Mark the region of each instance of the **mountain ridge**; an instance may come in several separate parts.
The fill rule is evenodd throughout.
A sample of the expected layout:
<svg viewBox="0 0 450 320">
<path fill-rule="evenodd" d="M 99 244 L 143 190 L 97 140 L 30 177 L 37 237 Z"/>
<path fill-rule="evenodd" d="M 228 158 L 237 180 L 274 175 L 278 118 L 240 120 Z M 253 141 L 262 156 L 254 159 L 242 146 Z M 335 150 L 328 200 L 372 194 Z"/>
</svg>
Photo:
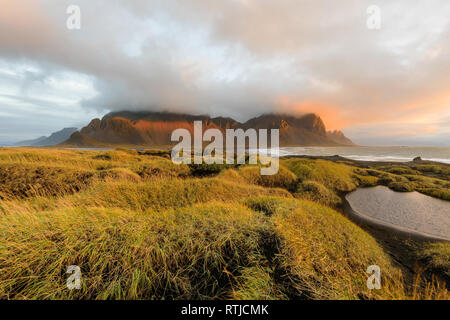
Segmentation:
<svg viewBox="0 0 450 320">
<path fill-rule="evenodd" d="M 280 129 L 280 146 L 332 146 L 355 145 L 341 131 L 327 131 L 324 122 L 320 117 L 313 113 L 300 116 L 296 116 L 285 114 L 266 114 L 250 119 L 243 123 L 227 117 L 211 117 L 207 115 L 195 115 L 165 112 L 143 112 L 121 111 L 106 114 L 102 119 L 97 118 L 92 120 L 88 125 L 81 129 L 74 139 L 68 139 L 63 145 L 69 145 L 73 144 L 79 147 L 84 145 L 88 146 L 109 145 L 163 146 L 174 145 L 170 139 L 173 131 L 182 128 L 186 129 L 193 134 L 193 121 L 203 121 L 203 131 L 210 129 L 219 129 L 224 135 L 227 129 L 269 129 Z"/>
<path fill-rule="evenodd" d="M 53 133 L 49 136 L 43 136 L 36 139 L 22 141 L 14 144 L 16 146 L 33 146 L 37 147 L 44 146 L 50 146 L 57 145 L 69 139 L 72 134 L 76 132 L 78 128 L 71 127 L 69 128 L 65 128 L 56 132 Z"/>
</svg>

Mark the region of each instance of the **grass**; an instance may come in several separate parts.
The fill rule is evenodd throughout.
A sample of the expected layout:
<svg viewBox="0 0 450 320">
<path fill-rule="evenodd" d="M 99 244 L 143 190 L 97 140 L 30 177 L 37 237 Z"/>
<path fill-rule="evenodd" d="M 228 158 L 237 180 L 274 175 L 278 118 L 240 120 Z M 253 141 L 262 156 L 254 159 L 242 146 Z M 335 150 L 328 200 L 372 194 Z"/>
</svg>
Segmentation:
<svg viewBox="0 0 450 320">
<path fill-rule="evenodd" d="M 446 243 L 439 242 L 435 243 L 431 243 L 427 244 L 424 248 L 419 251 L 419 256 L 427 266 L 429 268 L 441 271 L 450 277 L 450 246 Z"/>
<path fill-rule="evenodd" d="M 88 151 L 37 149 L 0 149 L 0 299 L 349 299 L 449 299 L 448 292 L 439 280 L 426 282 L 418 275 L 415 283 L 407 287 L 401 270 L 373 237 L 338 212 L 342 194 L 363 185 L 373 185 L 389 178 L 391 183 L 412 183 L 415 189 L 429 187 L 444 193 L 448 182 L 440 176 L 429 176 L 416 169 L 402 171 L 385 168 L 362 168 L 352 165 L 322 160 L 298 159 L 281 160 L 279 175 L 261 177 L 258 166 L 228 166 L 213 168 L 202 166 L 174 165 L 167 156 L 168 150 L 138 151 L 124 149 L 109 151 Z M 417 250 L 417 257 L 432 270 L 442 273 L 449 270 L 448 243 L 435 243 Z M 382 268 L 383 282 L 382 290 L 371 291 L 366 288 L 367 266 L 377 264 Z M 82 272 L 82 289 L 70 291 L 66 288 L 67 270 L 68 265 L 79 265 Z"/>
<path fill-rule="evenodd" d="M 296 185 L 297 180 L 297 176 L 293 173 L 284 167 L 280 166 L 278 173 L 274 175 L 261 175 L 259 166 L 244 166 L 239 169 L 239 175 L 248 183 L 270 188 L 282 188 L 288 190 L 294 190 Z"/>
<path fill-rule="evenodd" d="M 338 207 L 342 202 L 341 198 L 337 194 L 320 183 L 312 180 L 305 180 L 298 184 L 296 189 L 294 195 L 298 198 L 309 200 L 332 207 Z"/>
<path fill-rule="evenodd" d="M 292 159 L 291 159 L 282 160 L 282 164 L 292 171 L 301 181 L 309 180 L 315 181 L 323 185 L 329 189 L 338 192 L 347 192 L 356 189 L 357 185 L 353 178 L 353 171 L 351 167 L 346 165 L 329 161 L 323 160 Z"/>
<path fill-rule="evenodd" d="M 22 198 L 26 198 L 42 196 L 53 196 L 74 193 L 84 189 L 92 183 L 92 179 L 95 173 L 91 170 L 87 170 L 61 167 L 63 168 L 36 165 L 20 164 L 9 164 L 0 166 L 0 180 L 2 183 L 0 186 L 0 199 L 5 199 L 13 197 Z"/>
<path fill-rule="evenodd" d="M 297 198 L 302 199 L 311 200 L 335 208 L 339 207 L 343 203 L 339 195 L 357 189 L 358 183 L 354 177 L 353 168 L 347 165 L 324 160 L 294 159 L 282 160 L 282 164 L 288 168 L 296 175 L 298 179 L 294 194 Z"/>
<path fill-rule="evenodd" d="M 276 233 L 282 239 L 283 247 L 280 258 L 282 266 L 293 275 L 291 285 L 296 295 L 310 299 L 370 299 L 374 298 L 389 299 L 404 298 L 404 289 L 401 283 L 401 272 L 392 266 L 388 257 L 368 234 L 332 209 L 307 201 L 295 201 L 287 209 L 285 204 L 274 216 L 274 221 Z M 367 278 L 366 270 L 369 265 L 378 265 L 383 270 L 384 280 L 382 291 L 368 291 L 365 285 Z"/>
<path fill-rule="evenodd" d="M 150 211 L 142 213 L 117 209 L 71 209 L 33 214 L 2 216 L 1 220 L 1 233 L 4 238 L 0 250 L 2 270 L 0 298 L 16 299 L 187 299 L 226 298 L 232 281 L 223 270 L 236 275 L 243 266 L 251 264 L 250 257 L 258 248 L 258 235 L 263 226 L 260 216 L 249 210 L 238 206 L 228 206 L 217 203 L 161 212 Z M 80 265 L 83 274 L 82 289 L 73 291 L 65 290 L 65 268 L 70 265 Z"/>
<path fill-rule="evenodd" d="M 282 164 L 296 174 L 299 180 L 296 196 L 300 198 L 311 200 L 334 207 L 338 207 L 342 204 L 336 198 L 359 187 L 366 187 L 384 185 L 395 191 L 402 192 L 418 191 L 427 195 L 445 200 L 450 200 L 450 184 L 449 165 L 442 164 L 426 165 L 419 165 L 413 164 L 401 166 L 397 164 L 390 166 L 374 163 L 371 166 L 367 164 L 361 165 L 356 161 L 335 162 L 319 159 L 308 159 L 289 158 L 282 160 Z"/>
</svg>

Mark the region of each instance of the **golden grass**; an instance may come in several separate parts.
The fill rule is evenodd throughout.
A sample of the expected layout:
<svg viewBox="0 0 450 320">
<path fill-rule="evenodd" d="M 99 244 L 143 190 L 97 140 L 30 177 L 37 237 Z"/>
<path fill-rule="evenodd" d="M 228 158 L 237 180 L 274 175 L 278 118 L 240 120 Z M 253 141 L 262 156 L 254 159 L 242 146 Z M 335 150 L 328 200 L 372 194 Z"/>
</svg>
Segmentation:
<svg viewBox="0 0 450 320">
<path fill-rule="evenodd" d="M 309 299 L 367 299 L 372 298 L 395 299 L 404 298 L 405 294 L 401 281 L 401 272 L 392 266 L 388 257 L 374 240 L 365 232 L 338 213 L 328 208 L 309 201 L 289 200 L 282 200 L 272 207 L 272 216 L 275 232 L 281 240 L 281 250 L 279 258 L 282 266 L 290 275 L 291 295 Z M 378 265 L 383 271 L 383 289 L 371 291 L 367 289 L 366 282 L 368 276 L 365 271 L 369 265 Z"/>
<path fill-rule="evenodd" d="M 264 227 L 260 216 L 249 210 L 237 205 L 232 206 L 216 203 L 174 210 L 138 213 L 116 209 L 70 209 L 29 214 L 4 215 L 0 219 L 0 230 L 3 240 L 0 246 L 0 298 L 17 299 L 191 299 L 227 298 L 233 280 L 228 277 L 225 270 L 231 274 L 238 274 L 240 269 L 250 263 L 249 258 L 258 248 L 258 233 Z M 70 291 L 65 288 L 65 271 L 68 265 L 79 265 L 82 270 L 82 289 Z"/>
<path fill-rule="evenodd" d="M 294 196 L 301 199 L 309 200 L 332 207 L 338 207 L 342 201 L 340 197 L 333 191 L 328 189 L 320 183 L 315 181 L 305 180 L 297 185 L 297 187 L 295 191 Z"/>
<path fill-rule="evenodd" d="M 292 171 L 301 181 L 309 180 L 315 181 L 334 191 L 341 192 L 347 192 L 356 189 L 357 185 L 353 178 L 353 168 L 346 165 L 324 160 L 293 159 L 292 159 L 282 160 L 282 164 Z"/>
<path fill-rule="evenodd" d="M 422 249 L 420 250 L 419 255 L 423 260 L 423 261 L 429 268 L 441 270 L 444 273 L 450 278 L 450 242 L 434 242 L 428 244 Z"/>
<path fill-rule="evenodd" d="M 289 190 L 294 190 L 297 180 L 297 176 L 293 173 L 281 165 L 277 174 L 273 175 L 261 175 L 259 166 L 244 166 L 239 169 L 239 174 L 247 183 L 254 184 L 265 187 L 274 188 L 283 188 Z"/>
<path fill-rule="evenodd" d="M 422 299 L 433 298 L 448 299 L 448 293 L 438 280 L 431 283 L 417 279 L 413 292 L 404 286 L 401 272 L 372 237 L 339 213 L 319 203 L 334 207 L 339 206 L 338 196 L 361 185 L 360 177 L 372 177 L 378 181 L 389 172 L 377 171 L 376 176 L 354 167 L 322 160 L 284 159 L 279 174 L 271 177 L 261 177 L 257 166 L 245 166 L 215 170 L 203 176 L 204 168 L 174 165 L 167 157 L 167 151 L 137 152 L 132 150 L 94 151 L 23 149 L 0 149 L 0 299 L 301 299 Z M 448 247 L 437 245 L 423 251 L 422 255 L 436 269 L 448 267 Z M 366 268 L 372 264 L 380 265 L 383 273 L 383 286 L 381 291 L 369 291 L 366 286 Z M 65 286 L 68 265 L 79 265 L 82 271 L 82 289 L 70 291 Z M 417 185 L 431 184 L 439 190 L 446 184 L 425 176 Z M 296 200 L 293 196 L 314 201 Z"/>
<path fill-rule="evenodd" d="M 369 168 L 357 167 L 357 163 L 337 163 L 325 160 L 300 159 L 294 158 L 289 158 L 282 160 L 282 164 L 296 174 L 301 184 L 297 188 L 296 197 L 311 200 L 334 207 L 338 207 L 341 203 L 336 201 L 338 196 L 353 190 L 359 187 L 366 187 L 379 185 L 383 185 L 388 187 L 395 191 L 404 192 L 418 191 L 427 195 L 445 200 L 450 200 L 450 176 L 448 175 L 449 167 L 444 164 L 403 166 L 397 165 L 392 167 L 375 165 Z M 312 198 L 309 190 L 314 188 L 320 193 L 318 197 Z M 434 173 L 432 177 L 425 175 L 430 172 Z M 314 187 L 311 182 L 315 183 Z M 321 187 L 324 186 L 326 190 Z"/>
<path fill-rule="evenodd" d="M 36 165 L 22 164 L 3 164 L 0 168 L 0 199 L 20 198 L 19 199 L 43 196 L 54 196 L 74 193 L 84 189 L 92 183 L 95 172 L 88 170 L 63 167 L 60 168 Z"/>
</svg>

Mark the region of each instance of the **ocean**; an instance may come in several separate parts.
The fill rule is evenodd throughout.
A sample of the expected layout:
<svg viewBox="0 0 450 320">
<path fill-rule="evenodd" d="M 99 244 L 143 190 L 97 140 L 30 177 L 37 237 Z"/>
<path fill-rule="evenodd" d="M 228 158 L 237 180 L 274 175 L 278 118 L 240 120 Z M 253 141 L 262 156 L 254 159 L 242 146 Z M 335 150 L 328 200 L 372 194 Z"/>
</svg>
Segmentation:
<svg viewBox="0 0 450 320">
<path fill-rule="evenodd" d="M 364 147 L 357 146 L 353 147 L 280 147 L 280 156 L 298 155 L 321 156 L 332 156 L 337 155 L 355 160 L 370 161 L 378 161 L 401 162 L 411 161 L 416 157 L 420 156 L 423 160 L 427 160 L 450 164 L 450 147 L 412 147 L 408 146 L 402 147 Z M 101 151 L 114 150 L 114 148 L 72 148 L 77 150 L 96 151 Z"/>
<path fill-rule="evenodd" d="M 332 156 L 337 155 L 355 160 L 372 161 L 379 161 L 402 162 L 411 161 L 416 157 L 420 157 L 424 160 L 428 160 L 450 164 L 450 147 L 367 147 L 361 147 L 284 147 L 280 148 L 280 156 L 295 155 L 324 156 Z"/>
</svg>

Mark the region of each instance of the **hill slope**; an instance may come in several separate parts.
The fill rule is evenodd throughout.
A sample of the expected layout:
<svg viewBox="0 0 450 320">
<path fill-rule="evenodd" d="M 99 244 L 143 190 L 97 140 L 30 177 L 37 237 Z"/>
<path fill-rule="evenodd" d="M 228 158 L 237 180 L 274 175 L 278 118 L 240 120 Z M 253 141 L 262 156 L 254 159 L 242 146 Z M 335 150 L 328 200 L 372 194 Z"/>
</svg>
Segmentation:
<svg viewBox="0 0 450 320">
<path fill-rule="evenodd" d="M 77 131 L 77 132 L 73 133 L 69 139 L 63 143 L 59 144 L 61 146 L 68 147 L 66 146 L 81 147 L 102 147 L 107 146 L 95 140 L 90 138 L 86 135 Z"/>
<path fill-rule="evenodd" d="M 59 144 L 69 139 L 72 134 L 77 131 L 77 128 L 65 128 L 61 130 L 53 133 L 48 137 L 44 136 L 36 139 L 18 142 L 15 146 L 50 146 Z"/>
</svg>

